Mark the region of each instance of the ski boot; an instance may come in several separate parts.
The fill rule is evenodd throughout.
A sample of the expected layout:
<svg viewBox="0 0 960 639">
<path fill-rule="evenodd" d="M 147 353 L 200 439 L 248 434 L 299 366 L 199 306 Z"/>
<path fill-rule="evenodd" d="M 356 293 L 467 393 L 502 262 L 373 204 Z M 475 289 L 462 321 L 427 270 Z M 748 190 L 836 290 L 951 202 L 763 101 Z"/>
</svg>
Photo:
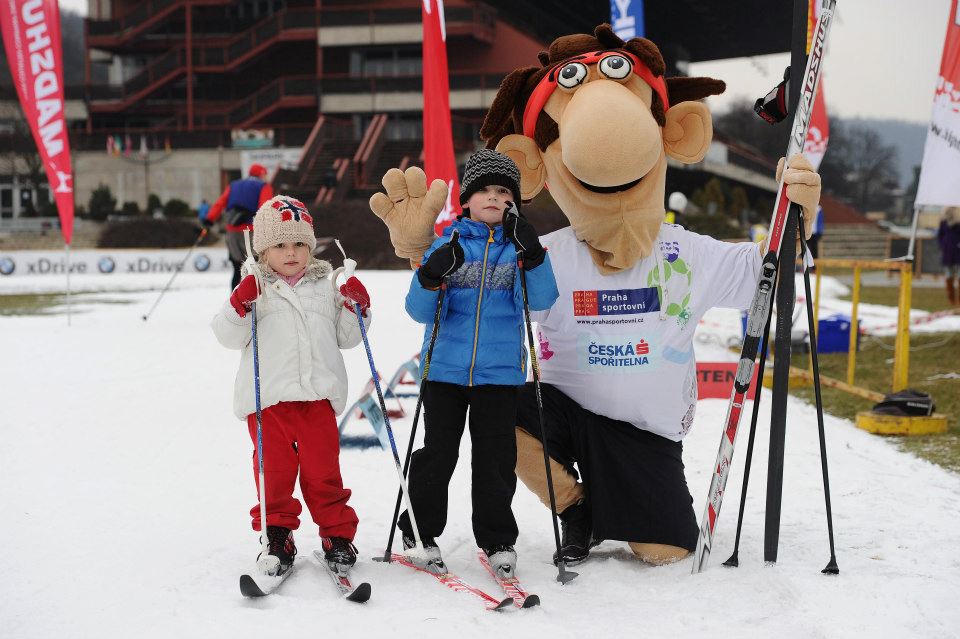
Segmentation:
<svg viewBox="0 0 960 639">
<path fill-rule="evenodd" d="M 416 544 L 415 540 L 411 534 L 402 533 L 402 543 L 405 550 L 405 555 L 413 564 L 422 569 L 437 574 L 445 574 L 447 570 L 443 561 L 440 550 L 433 538 L 427 537 L 422 538 L 424 552 L 422 557 L 419 553 L 412 553 L 408 551 L 415 550 Z"/>
<path fill-rule="evenodd" d="M 268 555 L 258 554 L 257 565 L 263 574 L 275 577 L 279 577 L 288 571 L 292 566 L 297 552 L 292 532 L 289 528 L 278 526 L 267 526 L 266 531 L 268 546 Z"/>
<path fill-rule="evenodd" d="M 324 552 L 324 557 L 330 570 L 339 575 L 346 575 L 356 562 L 357 558 L 357 548 L 348 540 L 341 537 L 322 537 L 322 545 Z"/>
<path fill-rule="evenodd" d="M 482 549 L 495 573 L 502 579 L 509 579 L 515 577 L 515 570 L 517 559 L 517 555 L 513 545 L 500 544 Z"/>
<path fill-rule="evenodd" d="M 590 549 L 601 543 L 603 539 L 594 539 L 592 533 L 592 516 L 588 504 L 582 502 L 569 507 L 560 513 L 562 537 L 560 552 L 566 566 L 573 566 L 581 563 L 587 559 Z M 559 562 L 557 552 L 553 554 L 553 561 L 556 566 Z"/>
</svg>

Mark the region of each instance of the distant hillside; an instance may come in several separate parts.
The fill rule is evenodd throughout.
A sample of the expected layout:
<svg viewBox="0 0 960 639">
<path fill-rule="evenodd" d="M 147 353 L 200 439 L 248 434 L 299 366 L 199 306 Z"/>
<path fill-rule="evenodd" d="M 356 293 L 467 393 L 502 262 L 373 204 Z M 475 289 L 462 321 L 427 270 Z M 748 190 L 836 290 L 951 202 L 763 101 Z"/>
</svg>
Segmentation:
<svg viewBox="0 0 960 639">
<path fill-rule="evenodd" d="M 843 120 L 844 124 L 859 126 L 876 131 L 887 144 L 894 145 L 898 150 L 898 170 L 901 187 L 908 188 L 913 180 L 913 168 L 921 163 L 928 125 L 898 120 L 849 118 Z"/>
<path fill-rule="evenodd" d="M 76 86 L 84 83 L 84 35 L 83 16 L 70 11 L 62 10 L 60 15 L 62 44 L 64 52 L 63 59 L 65 84 L 69 86 Z M 0 86 L 7 87 L 12 86 L 12 81 L 5 53 L 5 48 L 0 46 Z"/>
</svg>

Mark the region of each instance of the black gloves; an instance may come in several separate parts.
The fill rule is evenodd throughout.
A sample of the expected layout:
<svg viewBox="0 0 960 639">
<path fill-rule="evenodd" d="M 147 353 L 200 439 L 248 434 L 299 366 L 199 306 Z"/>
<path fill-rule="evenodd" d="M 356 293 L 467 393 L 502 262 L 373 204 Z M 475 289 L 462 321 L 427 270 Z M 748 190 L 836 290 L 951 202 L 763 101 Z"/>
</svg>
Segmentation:
<svg viewBox="0 0 960 639">
<path fill-rule="evenodd" d="M 540 265 L 545 259 L 546 251 L 540 243 L 538 234 L 531 224 L 524 218 L 520 216 L 516 207 L 511 201 L 505 210 L 502 222 L 504 237 L 513 243 L 518 253 L 523 253 L 523 267 L 527 272 Z"/>
<path fill-rule="evenodd" d="M 464 252 L 458 241 L 457 237 L 452 237 L 450 242 L 436 249 L 420 267 L 418 271 L 418 278 L 421 285 L 428 289 L 437 289 L 442 284 L 442 280 L 460 268 L 464 262 Z"/>
</svg>

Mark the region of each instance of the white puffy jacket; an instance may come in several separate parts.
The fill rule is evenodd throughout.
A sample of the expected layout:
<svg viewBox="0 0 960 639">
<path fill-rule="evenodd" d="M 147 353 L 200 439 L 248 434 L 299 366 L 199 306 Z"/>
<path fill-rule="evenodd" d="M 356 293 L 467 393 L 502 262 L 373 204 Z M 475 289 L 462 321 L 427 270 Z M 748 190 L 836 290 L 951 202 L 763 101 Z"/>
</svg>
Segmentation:
<svg viewBox="0 0 960 639">
<path fill-rule="evenodd" d="M 343 306 L 344 299 L 335 288 L 329 276 L 332 270 L 328 262 L 313 259 L 304 277 L 292 288 L 267 267 L 261 267 L 264 273 L 263 291 L 257 300 L 258 339 L 261 409 L 286 401 L 312 401 L 328 399 L 337 415 L 344 410 L 348 389 L 347 375 L 340 349 L 354 347 L 362 340 L 356 316 Z M 255 411 L 251 314 L 240 318 L 228 300 L 210 324 L 218 340 L 226 348 L 243 350 L 235 383 L 234 412 L 242 420 Z M 372 314 L 368 309 L 364 324 L 369 326 Z"/>
</svg>

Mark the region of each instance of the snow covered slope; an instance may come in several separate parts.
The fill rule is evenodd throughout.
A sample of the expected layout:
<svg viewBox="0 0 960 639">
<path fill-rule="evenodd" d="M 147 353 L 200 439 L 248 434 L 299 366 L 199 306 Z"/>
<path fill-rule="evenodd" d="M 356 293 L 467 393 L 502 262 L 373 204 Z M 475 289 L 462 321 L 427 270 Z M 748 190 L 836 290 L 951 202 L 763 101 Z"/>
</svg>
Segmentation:
<svg viewBox="0 0 960 639">
<path fill-rule="evenodd" d="M 952 637 L 960 627 L 960 477 L 901 452 L 843 420 L 827 417 L 827 434 L 840 576 L 828 578 L 819 572 L 829 559 L 814 410 L 791 399 L 787 433 L 784 507 L 778 564 L 766 566 L 761 559 L 767 435 L 759 430 L 738 570 L 721 566 L 733 544 L 748 423 L 744 424 L 709 567 L 702 575 L 690 575 L 690 560 L 657 569 L 637 563 L 622 542 L 604 542 L 578 570 L 580 577 L 563 588 L 554 581 L 553 536 L 548 511 L 521 485 L 513 502 L 520 526 L 518 575 L 544 602 L 540 608 L 503 614 L 486 612 L 471 597 L 446 590 L 427 575 L 369 560 L 383 552 L 397 487 L 392 457 L 378 449 L 342 451 L 343 476 L 361 520 L 356 542 L 362 554 L 354 578 L 373 583 L 373 599 L 363 607 L 338 600 L 328 578 L 309 556 L 320 543 L 308 519 L 297 533 L 299 569 L 271 599 L 243 600 L 236 579 L 253 561 L 260 548 L 247 516 L 255 498 L 249 437 L 231 413 L 232 383 L 239 355 L 219 347 L 207 324 L 227 295 L 225 274 L 185 276 L 165 298 L 147 324 L 141 320 L 168 277 L 146 275 L 122 284 L 126 290 L 82 295 L 69 329 L 63 316 L 1 318 L 0 419 L 0 546 L 6 551 L 0 588 L 0 636 L 13 638 L 214 637 L 482 637 L 704 636 L 769 637 Z M 410 275 L 404 272 L 360 272 L 373 297 L 375 319 L 370 334 L 377 365 L 386 377 L 419 349 L 421 330 L 401 310 Z M 452 483 L 449 524 L 440 542 L 450 569 L 492 593 L 497 589 L 475 558 L 469 511 L 469 440 L 465 435 L 460 465 Z M 719 439 L 725 401 L 704 400 L 685 444 L 685 461 L 696 514 L 701 514 Z M 361 346 L 346 354 L 352 401 L 371 375 Z M 699 357 L 723 354 L 718 329 L 704 324 Z M 410 421 L 396 422 L 397 440 L 405 447 Z M 364 421 L 350 427 L 364 435 Z"/>
</svg>

